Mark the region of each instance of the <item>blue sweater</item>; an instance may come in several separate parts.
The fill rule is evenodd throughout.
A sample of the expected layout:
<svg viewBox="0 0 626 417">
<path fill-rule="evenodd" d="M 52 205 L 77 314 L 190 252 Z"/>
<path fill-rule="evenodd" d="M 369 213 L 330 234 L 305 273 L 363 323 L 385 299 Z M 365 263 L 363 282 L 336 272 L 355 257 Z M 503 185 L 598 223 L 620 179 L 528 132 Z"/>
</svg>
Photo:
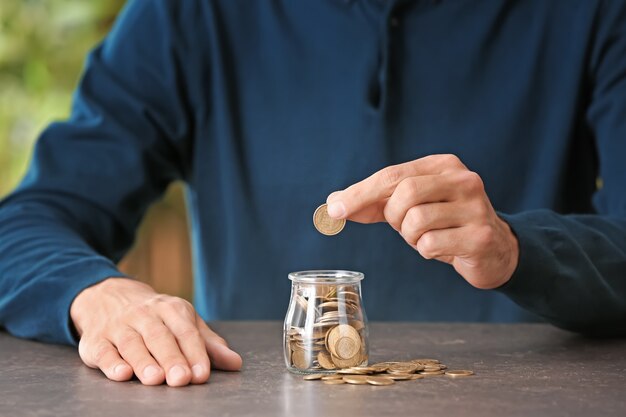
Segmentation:
<svg viewBox="0 0 626 417">
<path fill-rule="evenodd" d="M 131 0 L 109 36 L 89 56 L 69 120 L 51 125 L 39 137 L 28 172 L 20 186 L 0 204 L 0 325 L 17 336 L 75 344 L 68 312 L 76 293 L 108 277 L 121 275 L 115 265 L 131 244 L 142 214 L 173 180 L 184 180 L 192 223 L 196 307 L 204 319 L 282 319 L 286 311 L 291 286 L 286 273 L 297 270 L 335 268 L 364 271 L 364 302 L 369 319 L 504 322 L 546 320 L 564 328 L 591 333 L 624 333 L 626 323 L 626 2 L 591 0 L 444 0 L 440 1 L 322 0 Z M 387 166 L 436 153 L 453 153 L 482 177 L 492 204 L 519 237 L 520 263 L 510 282 L 493 292 L 474 289 L 447 264 L 425 260 L 386 224 L 349 224 L 339 236 L 328 238 L 315 231 L 311 220 L 313 211 L 329 195 Z"/>
</svg>

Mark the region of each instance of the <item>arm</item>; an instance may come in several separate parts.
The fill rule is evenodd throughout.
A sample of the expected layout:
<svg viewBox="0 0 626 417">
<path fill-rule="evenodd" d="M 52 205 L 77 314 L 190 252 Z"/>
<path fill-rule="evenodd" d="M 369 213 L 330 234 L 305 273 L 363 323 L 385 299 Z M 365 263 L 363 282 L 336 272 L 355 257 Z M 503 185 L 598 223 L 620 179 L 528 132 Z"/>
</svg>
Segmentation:
<svg viewBox="0 0 626 417">
<path fill-rule="evenodd" d="M 460 275 L 476 288 L 499 290 L 522 306 L 558 326 L 582 333 L 604 335 L 626 335 L 626 165 L 623 160 L 626 155 L 626 9 L 622 2 L 606 2 L 599 18 L 590 68 L 593 78 L 593 95 L 587 116 L 597 144 L 600 172 L 604 185 L 594 196 L 595 213 L 584 215 L 562 215 L 546 210 L 541 210 L 512 214 L 497 214 L 491 205 L 478 175 L 469 171 L 457 158 L 449 155 L 437 155 L 384 169 L 359 183 L 330 195 L 328 199 L 330 216 L 367 223 L 386 220 L 422 256 L 451 264 Z"/>
<path fill-rule="evenodd" d="M 520 263 L 511 280 L 499 290 L 524 307 L 534 311 L 561 327 L 592 334 L 626 334 L 626 166 L 625 162 L 626 150 L 626 9 L 622 2 L 609 2 L 604 4 L 597 19 L 596 39 L 591 54 L 589 69 L 593 91 L 587 114 L 587 122 L 595 137 L 599 160 L 599 173 L 604 185 L 594 195 L 594 206 L 597 212 L 593 215 L 573 215 L 561 216 L 549 211 L 540 211 L 502 216 L 511 226 L 520 240 Z"/>
<path fill-rule="evenodd" d="M 216 366 L 237 367 L 216 344 L 225 344 L 204 323 L 185 300 L 159 295 L 146 285 L 127 279 L 107 279 L 122 276 L 115 265 L 132 242 L 135 230 L 148 205 L 161 195 L 171 180 L 186 179 L 190 170 L 192 125 L 185 70 L 181 64 L 183 54 L 194 57 L 185 47 L 193 42 L 181 38 L 182 8 L 176 7 L 177 2 L 136 0 L 130 3 L 108 38 L 90 56 L 76 95 L 72 115 L 68 121 L 51 125 L 39 138 L 28 173 L 19 187 L 0 204 L 0 325 L 17 336 L 62 343 L 76 343 L 72 323 L 80 337 L 79 353 L 87 365 L 100 368 L 113 380 L 129 379 L 134 371 L 145 384 L 161 383 L 166 375 L 170 385 L 207 381 L 210 366 L 207 352 L 213 350 Z M 200 365 L 200 372 L 192 371 L 193 365 Z"/>
</svg>

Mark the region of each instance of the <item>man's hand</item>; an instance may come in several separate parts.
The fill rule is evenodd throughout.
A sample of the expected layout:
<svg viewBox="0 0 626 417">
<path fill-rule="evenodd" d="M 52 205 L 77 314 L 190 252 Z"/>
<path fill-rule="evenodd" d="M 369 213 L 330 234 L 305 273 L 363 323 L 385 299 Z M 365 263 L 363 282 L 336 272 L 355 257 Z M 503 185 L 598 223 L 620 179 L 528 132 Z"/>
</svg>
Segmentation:
<svg viewBox="0 0 626 417">
<path fill-rule="evenodd" d="M 80 336 L 79 351 L 80 357 L 87 366 L 100 369 L 110 380 L 121 381 L 129 380 L 135 374 L 144 385 L 157 385 L 166 381 L 169 386 L 183 386 L 190 383 L 201 384 L 208 380 L 211 367 L 233 371 L 241 369 L 242 359 L 238 354 L 228 348 L 226 342 L 209 328 L 196 312 L 190 303 L 182 299 L 156 293 L 150 286 L 133 280 L 121 278 L 111 278 L 84 290 L 75 298 L 70 311 L 71 318 Z"/>
<path fill-rule="evenodd" d="M 329 216 L 336 218 L 344 218 L 361 223 L 388 222 L 404 239 L 412 247 L 427 259 L 435 259 L 448 263 L 473 286 L 484 289 L 491 289 L 501 286 L 509 280 L 517 266 L 519 254 L 518 241 L 506 222 L 498 217 L 487 196 L 481 179 L 478 174 L 471 171 L 454 155 L 432 155 L 413 161 L 385 168 L 362 181 L 351 186 L 344 190 L 333 193 L 327 199 Z"/>
</svg>

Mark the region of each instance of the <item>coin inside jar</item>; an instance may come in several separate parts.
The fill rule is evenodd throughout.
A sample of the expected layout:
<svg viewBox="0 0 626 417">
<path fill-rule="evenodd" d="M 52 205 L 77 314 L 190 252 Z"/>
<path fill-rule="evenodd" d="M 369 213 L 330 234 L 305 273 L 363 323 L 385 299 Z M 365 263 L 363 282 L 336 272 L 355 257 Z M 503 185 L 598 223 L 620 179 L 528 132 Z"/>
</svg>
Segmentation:
<svg viewBox="0 0 626 417">
<path fill-rule="evenodd" d="M 307 271 L 289 274 L 293 282 L 291 302 L 288 311 L 283 332 L 285 360 L 288 369 L 296 373 L 332 373 L 348 368 L 363 366 L 368 364 L 368 334 L 367 321 L 362 305 L 360 283 L 362 273 L 339 271 Z M 372 373 L 373 369 L 366 372 Z"/>
<path fill-rule="evenodd" d="M 341 232 L 345 226 L 347 220 L 343 219 L 335 219 L 329 216 L 327 209 L 327 204 L 323 204 L 315 210 L 313 217 L 313 222 L 316 229 L 321 233 L 328 236 L 332 236 L 337 234 Z"/>
</svg>

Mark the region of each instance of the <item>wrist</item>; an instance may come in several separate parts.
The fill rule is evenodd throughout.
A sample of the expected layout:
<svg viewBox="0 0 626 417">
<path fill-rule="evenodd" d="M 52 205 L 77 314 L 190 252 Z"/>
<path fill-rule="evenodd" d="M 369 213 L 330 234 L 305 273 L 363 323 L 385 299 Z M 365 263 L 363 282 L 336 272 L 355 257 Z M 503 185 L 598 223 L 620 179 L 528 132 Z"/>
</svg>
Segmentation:
<svg viewBox="0 0 626 417">
<path fill-rule="evenodd" d="M 508 223 L 499 217 L 499 221 L 503 228 L 506 239 L 506 250 L 507 256 L 505 257 L 506 261 L 502 281 L 499 286 L 505 285 L 511 278 L 517 269 L 519 261 L 519 242 L 517 237 Z"/>
<path fill-rule="evenodd" d="M 110 277 L 84 289 L 75 297 L 70 307 L 70 317 L 79 338 L 83 334 L 84 323 L 90 314 L 96 307 L 97 309 L 98 301 L 103 301 L 103 295 L 119 284 L 123 281 L 133 281 L 127 278 L 117 277 Z"/>
</svg>

